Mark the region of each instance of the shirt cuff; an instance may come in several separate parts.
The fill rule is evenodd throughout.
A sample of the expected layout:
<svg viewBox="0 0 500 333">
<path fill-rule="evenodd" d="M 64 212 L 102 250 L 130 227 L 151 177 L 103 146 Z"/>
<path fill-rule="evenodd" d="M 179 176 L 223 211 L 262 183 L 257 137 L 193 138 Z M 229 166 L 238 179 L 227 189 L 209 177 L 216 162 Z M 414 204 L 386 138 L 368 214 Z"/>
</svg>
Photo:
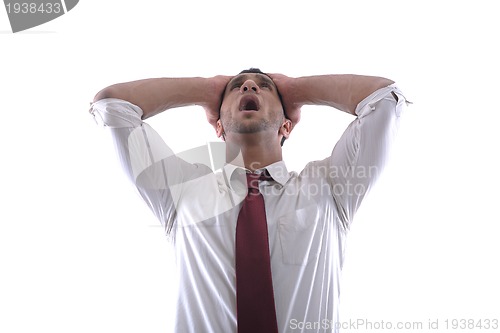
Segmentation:
<svg viewBox="0 0 500 333">
<path fill-rule="evenodd" d="M 127 128 L 140 126 L 142 122 L 143 111 L 140 107 L 127 101 L 114 98 L 105 98 L 91 104 L 89 112 L 93 115 L 94 119 L 99 126 L 114 128 Z"/>
<path fill-rule="evenodd" d="M 388 86 L 377 90 L 364 99 L 358 104 L 356 108 L 355 113 L 360 118 L 365 116 L 375 109 L 373 105 L 386 97 L 389 93 L 395 93 L 398 98 L 397 103 L 398 105 L 404 102 L 408 103 L 400 90 L 396 87 L 395 83 Z M 399 116 L 402 108 L 396 108 L 396 115 Z"/>
</svg>

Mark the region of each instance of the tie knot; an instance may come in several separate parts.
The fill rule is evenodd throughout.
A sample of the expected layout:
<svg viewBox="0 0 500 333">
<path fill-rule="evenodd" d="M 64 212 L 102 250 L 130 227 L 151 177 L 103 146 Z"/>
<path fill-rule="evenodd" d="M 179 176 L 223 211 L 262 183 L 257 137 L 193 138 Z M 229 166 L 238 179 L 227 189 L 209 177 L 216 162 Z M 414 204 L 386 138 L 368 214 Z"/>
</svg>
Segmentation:
<svg viewBox="0 0 500 333">
<path fill-rule="evenodd" d="M 261 181 L 268 180 L 266 181 L 272 180 L 272 178 L 269 173 L 265 170 L 259 174 L 253 173 L 246 173 L 248 189 L 252 191 L 259 191 L 259 181 Z"/>
</svg>

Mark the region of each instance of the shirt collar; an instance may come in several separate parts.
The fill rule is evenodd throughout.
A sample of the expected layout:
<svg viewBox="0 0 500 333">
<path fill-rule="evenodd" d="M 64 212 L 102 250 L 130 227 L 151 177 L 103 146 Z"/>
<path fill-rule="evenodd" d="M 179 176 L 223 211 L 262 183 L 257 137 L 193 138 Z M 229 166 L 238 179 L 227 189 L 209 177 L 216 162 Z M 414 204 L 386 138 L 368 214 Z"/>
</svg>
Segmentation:
<svg viewBox="0 0 500 333">
<path fill-rule="evenodd" d="M 273 163 L 262 169 L 267 169 L 267 170 L 273 179 L 281 185 L 283 186 L 286 184 L 290 177 L 284 161 L 279 161 L 274 163 Z"/>
<path fill-rule="evenodd" d="M 255 170 L 259 173 L 266 169 L 274 180 L 282 186 L 284 186 L 290 177 L 284 161 L 279 161 L 265 167 Z M 230 180 L 236 170 L 242 170 L 246 172 L 249 171 L 248 169 L 228 163 L 223 167 L 223 172 L 225 175 L 226 181 Z"/>
</svg>

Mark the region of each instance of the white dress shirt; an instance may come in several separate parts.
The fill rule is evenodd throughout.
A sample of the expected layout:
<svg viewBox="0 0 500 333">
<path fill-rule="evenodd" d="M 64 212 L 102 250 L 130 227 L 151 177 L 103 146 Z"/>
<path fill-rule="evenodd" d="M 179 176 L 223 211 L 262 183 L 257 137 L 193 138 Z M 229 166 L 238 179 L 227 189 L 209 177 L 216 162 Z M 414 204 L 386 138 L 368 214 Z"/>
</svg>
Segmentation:
<svg viewBox="0 0 500 333">
<path fill-rule="evenodd" d="M 356 108 L 356 117 L 346 130 L 329 156 L 323 160 L 311 162 L 299 173 L 288 171 L 283 161 L 265 166 L 274 180 L 261 182 L 259 186 L 264 198 L 267 218 L 273 283 L 279 332 L 337 332 L 339 284 L 344 255 L 345 239 L 354 215 L 364 197 L 374 183 L 386 163 L 390 147 L 395 136 L 405 99 L 396 86 L 392 85 L 378 90 L 363 100 Z M 240 204 L 247 194 L 242 169 L 230 163 L 215 171 L 205 164 L 193 162 L 213 159 L 215 146 L 204 151 L 195 149 L 182 158 L 176 156 L 153 129 L 141 120 L 142 110 L 137 106 L 119 99 L 104 99 L 93 103 L 90 110 L 98 123 L 106 127 L 111 133 L 124 170 L 144 200 L 165 228 L 173 243 L 179 284 L 177 297 L 175 333 L 237 333 L 235 273 L 235 233 Z"/>
</svg>

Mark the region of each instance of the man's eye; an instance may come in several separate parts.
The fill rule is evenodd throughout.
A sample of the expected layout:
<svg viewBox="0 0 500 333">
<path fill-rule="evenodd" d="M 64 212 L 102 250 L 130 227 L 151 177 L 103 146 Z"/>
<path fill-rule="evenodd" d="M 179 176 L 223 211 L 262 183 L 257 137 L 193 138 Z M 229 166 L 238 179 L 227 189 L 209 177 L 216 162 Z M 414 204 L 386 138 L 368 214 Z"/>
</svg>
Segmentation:
<svg viewBox="0 0 500 333">
<path fill-rule="evenodd" d="M 239 89 L 241 86 L 241 84 L 233 84 L 231 89 L 233 90 L 237 88 Z"/>
<path fill-rule="evenodd" d="M 262 83 L 261 83 L 260 87 L 262 88 L 266 88 L 270 89 L 271 87 L 272 86 L 268 83 L 264 82 Z"/>
</svg>

